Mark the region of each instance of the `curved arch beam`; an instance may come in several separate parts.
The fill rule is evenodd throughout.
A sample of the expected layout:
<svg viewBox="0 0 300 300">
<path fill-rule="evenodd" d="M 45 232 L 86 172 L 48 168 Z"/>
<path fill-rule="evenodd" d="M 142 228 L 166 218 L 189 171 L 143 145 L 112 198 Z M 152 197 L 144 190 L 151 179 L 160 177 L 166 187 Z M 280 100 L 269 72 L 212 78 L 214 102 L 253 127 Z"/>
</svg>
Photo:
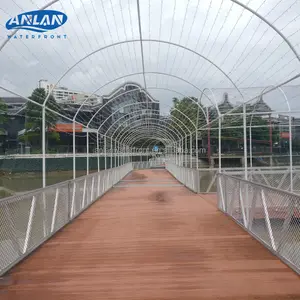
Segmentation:
<svg viewBox="0 0 300 300">
<path fill-rule="evenodd" d="M 135 118 L 139 115 L 136 114 L 139 113 L 143 110 L 141 109 L 142 110 L 138 110 L 125 115 L 118 119 L 112 124 L 111 125 L 107 130 L 105 136 L 107 136 L 107 132 L 116 124 L 122 119 L 133 114 L 132 116 L 120 124 L 119 125 L 114 131 L 112 135 L 111 134 L 111 138 L 114 134 L 114 132 L 118 130 L 123 124 L 127 122 L 133 118 Z M 154 119 L 160 122 L 161 121 L 166 121 L 164 120 L 153 118 L 150 119 Z M 181 127 L 180 129 L 186 134 Z M 154 110 L 152 111 L 156 111 L 160 112 L 158 110 Z M 174 126 L 171 127 L 175 128 Z"/>
<path fill-rule="evenodd" d="M 256 16 L 269 26 L 279 35 L 280 35 L 283 40 L 287 43 L 289 47 L 295 55 L 299 62 L 300 62 L 300 57 L 298 53 L 287 37 L 276 27 L 274 25 L 261 15 L 246 5 L 236 0 L 229 0 L 231 1 L 247 10 Z"/>
<path fill-rule="evenodd" d="M 147 124 L 152 126 L 151 129 L 158 128 L 161 130 L 165 130 L 166 137 L 168 135 L 172 136 L 171 133 L 173 134 L 173 138 L 176 142 L 175 135 L 179 141 L 180 140 L 181 140 L 183 136 L 184 135 L 179 134 L 173 130 L 170 130 L 170 128 L 163 124 L 151 123 Z M 141 130 L 141 120 L 135 120 L 131 122 L 131 128 L 130 126 L 131 131 L 132 132 L 128 131 L 128 127 L 124 128 L 117 134 L 116 139 L 117 140 L 127 134 L 128 135 L 132 133 L 133 135 L 134 130 L 132 130 L 138 126 L 140 127 L 139 130 Z M 142 129 L 144 133 L 146 129 Z M 149 130 L 145 132 L 149 133 Z M 157 134 L 157 133 L 158 132 L 154 133 Z M 150 121 L 152 120 L 147 120 Z"/>
<path fill-rule="evenodd" d="M 178 129 L 174 128 L 175 129 L 169 129 L 171 128 L 166 125 L 169 125 L 166 120 L 160 120 L 160 121 L 168 124 L 164 125 L 163 125 L 159 123 L 147 123 L 153 125 L 155 125 L 153 124 L 159 125 L 165 129 L 166 130 L 173 133 L 174 134 L 180 139 L 180 135 L 182 138 L 183 136 Z M 133 120 L 130 124 L 131 124 L 130 129 L 132 129 L 132 124 L 137 122 L 138 121 L 143 121 L 145 120 L 150 121 L 154 120 L 157 121 L 157 119 L 151 118 L 145 118 L 144 120 L 138 119 Z M 121 130 L 118 134 L 116 138 L 117 140 L 119 137 L 119 135 L 123 132 L 127 132 L 124 130 L 128 130 L 129 126 L 122 128 Z M 114 135 L 121 126 L 121 123 L 120 126 L 116 129 L 115 130 L 111 136 L 112 139 Z M 136 117 L 137 116 L 134 116 L 127 120 L 128 121 Z M 144 124 L 139 124 L 139 126 L 142 126 Z M 184 131 L 183 130 L 184 136 L 186 135 Z"/>
<path fill-rule="evenodd" d="M 274 30 L 277 34 L 281 36 L 281 37 L 287 44 L 294 54 L 300 63 L 300 57 L 298 53 L 288 38 L 275 26 L 260 14 L 246 5 L 237 0 L 229 0 L 232 2 L 242 7 L 253 14 L 260 19 Z M 43 10 L 56 3 L 60 1 L 61 0 L 52 0 L 47 4 L 40 8 L 39 10 Z M 7 38 L 2 44 L 0 47 L 0 53 L 2 50 L 10 40 L 10 38 Z M 20 29 L 16 29 L 11 35 L 13 37 L 19 30 Z M 140 42 L 146 41 L 145 39 L 137 39 L 136 42 Z"/>
<path fill-rule="evenodd" d="M 85 103 L 101 89 L 113 83 L 118 80 L 137 75 L 141 75 L 144 73 L 142 72 L 135 72 L 137 73 L 133 73 L 121 76 L 110 81 L 96 89 L 89 97 L 85 99 L 78 109 L 74 117 L 75 119 L 73 120 L 75 120 L 79 112 Z M 161 72 L 145 72 L 145 74 L 152 74 L 168 76 L 182 81 L 190 85 L 202 94 L 204 92 L 196 86 L 190 82 L 178 76 L 167 73 Z M 219 116 L 219 111 L 216 99 L 215 102 L 215 106 L 217 110 Z M 208 100 L 214 105 L 214 104 L 210 98 L 206 95 L 205 95 Z M 108 102 L 104 104 L 104 108 L 109 101 L 110 103 L 110 99 Z M 144 88 L 140 87 L 138 88 L 141 90 Z M 124 88 L 127 87 L 125 83 Z M 178 93 L 178 92 L 174 90 L 174 92 Z M 146 89 L 149 90 L 149 87 Z M 206 114 L 203 111 L 204 115 Z"/>
<path fill-rule="evenodd" d="M 131 114 L 138 111 L 138 112 L 142 112 L 143 110 L 144 109 L 139 109 L 124 115 L 120 118 L 115 121 L 107 130 L 108 131 L 112 126 L 113 125 L 120 121 L 123 118 L 130 115 Z M 179 110 L 175 108 L 171 109 L 177 111 L 187 118 L 195 128 L 196 128 L 192 120 Z M 171 117 L 174 118 L 178 121 L 188 130 L 190 134 L 192 133 L 190 130 L 181 120 L 174 116 Z M 97 131 L 99 132 L 103 125 L 108 119 L 108 117 L 100 126 Z M 120 108 L 120 109 L 125 107 L 138 104 L 139 103 L 134 103 L 132 104 L 126 105 Z M 151 109 L 151 111 L 152 111 L 161 112 L 158 110 Z M 118 110 L 114 112 L 111 116 L 118 111 L 120 110 L 118 108 Z M 148 103 L 146 102 L 139 102 L 142 103 Z M 177 125 L 176 121 L 175 124 Z M 124 123 L 123 121 L 122 125 Z"/>
<path fill-rule="evenodd" d="M 165 125 L 153 123 L 150 123 L 152 127 L 153 126 L 155 125 L 155 127 L 161 128 L 165 130 L 167 130 L 173 133 L 174 133 L 175 137 L 176 135 L 178 139 L 179 140 L 183 139 L 183 136 L 178 134 L 174 131 L 169 128 Z M 130 128 L 131 130 L 138 126 L 142 126 L 141 125 L 140 123 L 137 123 L 141 121 L 142 120 L 136 120 L 132 122 L 131 122 L 131 127 Z M 121 130 L 118 134 L 116 138 L 116 140 L 123 138 L 123 136 L 128 132 L 124 130 Z M 128 127 L 124 128 L 128 130 Z M 151 118 L 149 121 L 152 120 Z M 136 124 L 134 125 L 132 125 L 132 124 Z M 121 133 L 121 137 L 120 135 Z M 129 133 L 130 135 L 130 132 Z"/>
<path fill-rule="evenodd" d="M 120 109 L 128 106 L 135 105 L 143 103 L 149 103 L 147 102 L 141 102 L 137 103 L 134 103 L 121 107 L 106 119 L 105 120 L 98 128 L 97 131 L 99 132 L 102 127 L 106 121 Z M 175 108 L 171 108 L 171 110 L 175 110 L 182 114 L 187 120 L 189 120 L 192 125 L 196 128 L 196 127 L 192 120 L 182 112 L 179 110 Z M 151 109 L 151 111 L 155 111 L 160 112 L 159 110 L 155 110 Z M 188 128 L 182 121 L 181 123 L 187 128 Z M 176 119 L 179 120 L 179 119 L 174 116 L 172 117 Z M 119 119 L 114 122 L 115 123 L 121 119 Z M 126 114 L 125 116 L 129 115 L 130 114 Z M 190 131 L 189 128 L 188 130 Z"/>
<path fill-rule="evenodd" d="M 86 102 L 102 88 L 118 80 L 137 75 L 141 75 L 144 73 L 140 72 L 135 72 L 137 73 L 126 74 L 128 75 L 121 76 L 113 80 L 112 80 L 96 89 L 89 97 L 85 99 L 76 112 L 73 118 L 75 120 L 82 107 L 83 107 Z M 209 101 L 216 107 L 218 114 L 219 115 L 220 115 L 216 99 L 214 98 L 215 104 L 203 91 L 196 86 L 180 77 L 171 74 L 160 72 L 145 72 L 145 74 L 154 74 L 168 76 L 178 79 L 190 85 L 201 93 L 201 95 L 204 94 Z M 101 106 L 95 114 L 95 115 L 99 113 L 103 108 L 115 99 L 119 97 L 120 95 L 116 96 L 115 96 L 102 106 Z M 167 90 L 175 92 L 185 97 L 189 97 L 175 90 L 169 89 L 165 89 Z M 206 115 L 202 107 L 197 103 L 197 104 L 203 112 L 204 116 Z M 143 88 L 139 86 L 139 90 L 143 90 Z M 149 88 L 148 86 L 147 90 L 151 89 L 155 89 L 153 88 Z M 124 90 L 126 86 L 126 83 L 123 88 Z M 192 98 L 191 100 L 196 103 Z M 164 89 L 162 88 L 156 88 L 159 89 Z M 149 96 L 147 92 L 145 93 Z"/>
<path fill-rule="evenodd" d="M 142 140 L 145 138 L 152 139 L 156 139 L 158 138 L 154 138 L 149 135 L 147 136 L 145 136 L 145 132 L 142 132 L 137 129 L 136 131 L 135 129 L 135 134 L 133 135 L 129 135 L 125 137 L 124 136 L 123 144 L 125 144 L 131 147 L 133 147 L 133 144 L 140 140 Z M 166 135 L 162 132 L 158 131 L 161 133 L 157 136 L 162 140 L 166 140 L 175 145 L 177 142 L 173 139 L 167 135 Z"/>
<path fill-rule="evenodd" d="M 148 141 L 153 141 L 148 144 L 148 149 L 150 144 L 151 145 L 153 142 L 154 141 L 158 141 L 163 143 L 165 147 L 167 145 L 161 141 L 154 138 L 149 138 L 141 145 L 140 149 L 141 147 L 143 149 L 145 145 L 145 143 L 150 142 Z M 136 140 L 135 142 L 137 142 Z"/>
<path fill-rule="evenodd" d="M 128 145 L 134 147 L 131 143 L 135 143 L 146 138 L 146 142 L 150 140 L 154 140 L 156 141 L 158 140 L 163 143 L 164 140 L 167 140 L 171 142 L 175 143 L 174 141 L 168 138 L 166 138 L 166 136 L 162 134 L 161 136 L 157 137 L 153 138 L 155 137 L 146 136 L 145 138 L 145 134 L 143 133 L 138 133 L 137 131 L 137 136 L 133 137 L 129 137 L 127 141 Z M 143 146 L 145 143 L 144 141 L 144 143 Z M 142 148 L 141 146 L 140 148 Z"/>
<path fill-rule="evenodd" d="M 53 90 L 64 77 L 74 68 L 83 61 L 93 55 L 106 49 L 120 45 L 128 43 L 143 42 L 153 42 L 165 44 L 174 46 L 183 49 L 200 57 L 205 60 L 211 64 L 221 72 L 231 83 L 237 90 L 243 99 L 244 99 L 243 95 L 241 91 L 227 73 L 224 71 L 216 64 L 208 58 L 198 52 L 187 47 L 174 42 L 161 40 L 157 39 L 131 39 L 133 40 L 129 40 L 117 42 L 100 48 L 88 54 L 79 60 L 68 69 L 58 80 L 49 91 L 49 92 L 43 104 L 45 106 Z"/>
</svg>

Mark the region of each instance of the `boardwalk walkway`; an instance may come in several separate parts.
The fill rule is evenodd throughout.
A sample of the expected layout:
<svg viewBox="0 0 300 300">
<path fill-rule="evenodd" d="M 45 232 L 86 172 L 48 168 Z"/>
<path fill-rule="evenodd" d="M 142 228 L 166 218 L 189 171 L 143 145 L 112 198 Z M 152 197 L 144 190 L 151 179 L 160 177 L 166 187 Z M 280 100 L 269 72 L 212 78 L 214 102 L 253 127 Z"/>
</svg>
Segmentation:
<svg viewBox="0 0 300 300">
<path fill-rule="evenodd" d="M 51 299 L 62 300 L 137 299 L 141 300 L 154 299 L 176 299 L 245 300 L 260 299 L 267 300 L 300 299 L 300 284 L 299 277 L 232 221 L 217 210 L 215 196 L 195 195 L 177 182 L 165 170 L 144 170 L 133 172 L 73 222 L 62 230 L 25 260 L 13 269 L 2 281 L 0 299 L 45 300 Z"/>
</svg>

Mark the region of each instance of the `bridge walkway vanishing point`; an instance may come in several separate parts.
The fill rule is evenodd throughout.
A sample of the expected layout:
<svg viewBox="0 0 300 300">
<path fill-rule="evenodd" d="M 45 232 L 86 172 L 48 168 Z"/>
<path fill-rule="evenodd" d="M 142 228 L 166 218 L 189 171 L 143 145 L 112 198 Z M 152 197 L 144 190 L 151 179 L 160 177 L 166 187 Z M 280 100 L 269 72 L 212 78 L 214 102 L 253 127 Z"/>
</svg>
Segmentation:
<svg viewBox="0 0 300 300">
<path fill-rule="evenodd" d="M 272 299 L 300 299 L 299 276 L 290 269 L 269 251 L 234 222 L 217 209 L 215 195 L 195 194 L 179 183 L 166 170 L 154 169 L 133 171 L 71 223 L 65 227 L 3 277 L 0 293 L 0 299 L 20 299 L 24 300 L 43 299 L 67 300 L 122 299 L 225 299 L 231 300 Z"/>
</svg>

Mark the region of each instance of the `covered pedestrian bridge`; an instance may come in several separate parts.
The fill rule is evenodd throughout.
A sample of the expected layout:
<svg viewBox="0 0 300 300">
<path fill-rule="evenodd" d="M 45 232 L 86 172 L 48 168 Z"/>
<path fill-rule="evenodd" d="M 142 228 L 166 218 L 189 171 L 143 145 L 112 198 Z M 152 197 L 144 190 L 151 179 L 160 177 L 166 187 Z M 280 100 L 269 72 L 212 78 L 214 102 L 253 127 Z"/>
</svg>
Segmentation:
<svg viewBox="0 0 300 300">
<path fill-rule="evenodd" d="M 40 14 L 58 14 L 65 22 L 53 30 L 32 31 L 31 13 L 26 28 L 18 27 L 10 31 L 2 21 L 0 45 L 0 97 L 17 97 L 27 100 L 13 115 L 2 101 L 0 124 L 19 118 L 25 122 L 18 139 L 37 153 L 8 155 L 0 158 L 18 163 L 27 159 L 37 159 L 41 188 L 0 199 L 0 299 L 11 299 L 294 299 L 300 299 L 300 168 L 298 164 L 300 137 L 299 79 L 300 75 L 299 20 L 300 5 L 298 1 L 244 1 L 152 0 L 148 1 L 74 0 L 27 0 L 23 1 L 5 1 L 0 6 L 1 20 L 8 20 L 22 13 L 38 10 Z M 53 159 L 65 160 L 70 176 L 67 180 L 50 185 L 51 166 Z M 241 159 L 233 166 L 236 152 Z M 71 149 L 68 153 L 59 151 L 60 147 Z"/>
</svg>

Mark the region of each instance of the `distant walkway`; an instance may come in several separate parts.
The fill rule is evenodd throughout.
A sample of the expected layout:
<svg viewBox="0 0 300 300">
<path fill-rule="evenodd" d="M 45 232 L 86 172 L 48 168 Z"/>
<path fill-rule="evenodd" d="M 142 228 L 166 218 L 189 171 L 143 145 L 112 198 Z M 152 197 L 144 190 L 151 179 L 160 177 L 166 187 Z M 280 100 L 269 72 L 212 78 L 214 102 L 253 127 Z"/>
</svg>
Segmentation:
<svg viewBox="0 0 300 300">
<path fill-rule="evenodd" d="M 300 299 L 300 278 L 231 220 L 216 209 L 215 196 L 203 195 L 195 195 L 176 181 L 166 170 L 156 170 L 134 171 L 74 221 L 42 246 L 23 262 L 14 268 L 1 282 L 0 299 L 21 300 L 84 300 L 115 299 L 146 300 L 150 299 L 211 300 L 249 300 L 256 299 L 267 300 Z"/>
</svg>

